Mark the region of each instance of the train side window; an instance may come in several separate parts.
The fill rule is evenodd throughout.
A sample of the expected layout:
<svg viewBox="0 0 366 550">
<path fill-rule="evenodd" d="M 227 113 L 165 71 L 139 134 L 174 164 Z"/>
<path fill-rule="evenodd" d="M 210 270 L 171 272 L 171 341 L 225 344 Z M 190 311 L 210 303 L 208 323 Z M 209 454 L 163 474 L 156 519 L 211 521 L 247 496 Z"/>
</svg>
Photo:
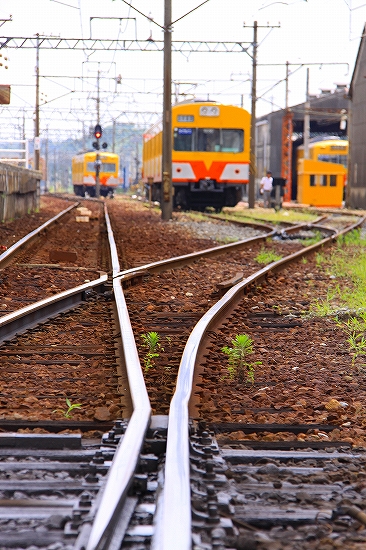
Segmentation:
<svg viewBox="0 0 366 550">
<path fill-rule="evenodd" d="M 174 143 L 173 147 L 175 151 L 192 151 L 194 150 L 193 146 L 195 129 L 191 128 L 174 128 Z"/>
<path fill-rule="evenodd" d="M 330 186 L 332 187 L 336 187 L 336 183 L 337 177 L 336 175 L 330 175 Z"/>
<path fill-rule="evenodd" d="M 310 186 L 314 186 L 316 185 L 315 180 L 315 175 L 310 175 Z"/>
<path fill-rule="evenodd" d="M 321 175 L 320 178 L 320 185 L 323 186 L 327 186 L 327 175 Z"/>
</svg>

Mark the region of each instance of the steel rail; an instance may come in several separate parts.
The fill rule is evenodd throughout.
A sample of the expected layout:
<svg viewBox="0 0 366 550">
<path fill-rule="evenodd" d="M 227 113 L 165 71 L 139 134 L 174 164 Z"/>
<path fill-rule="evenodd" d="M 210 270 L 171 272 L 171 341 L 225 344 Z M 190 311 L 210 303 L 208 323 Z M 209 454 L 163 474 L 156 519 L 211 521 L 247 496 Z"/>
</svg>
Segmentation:
<svg viewBox="0 0 366 550">
<path fill-rule="evenodd" d="M 305 224 L 292 225 L 280 231 L 268 225 L 250 224 L 244 224 L 252 227 L 265 229 L 269 232 L 264 235 L 249 238 L 237 242 L 219 246 L 208 249 L 151 263 L 115 273 L 112 277 L 117 277 L 121 279 L 122 283 L 135 279 L 139 279 L 146 274 L 159 273 L 171 269 L 175 269 L 183 267 L 192 263 L 198 259 L 218 256 L 233 250 L 239 250 L 246 247 L 249 244 L 263 241 L 278 234 L 291 233 L 302 229 L 308 230 L 315 229 L 320 230 L 327 234 L 333 234 L 338 231 L 329 227 L 305 223 Z"/>
<path fill-rule="evenodd" d="M 190 464 L 189 459 L 189 419 L 188 406 L 192 390 L 192 384 L 195 365 L 201 340 L 212 325 L 226 315 L 228 310 L 241 300 L 244 289 L 259 282 L 267 277 L 270 272 L 277 272 L 284 268 L 293 261 L 333 242 L 340 236 L 360 226 L 366 218 L 364 217 L 353 225 L 315 244 L 270 264 L 231 288 L 220 300 L 205 313 L 194 328 L 189 337 L 183 353 L 177 377 L 176 390 L 173 396 L 169 410 L 168 433 L 165 469 L 165 477 L 162 500 L 162 516 L 161 525 L 157 534 L 158 540 L 153 541 L 159 550 L 191 550 L 192 546 L 191 525 Z"/>
<path fill-rule="evenodd" d="M 282 235 L 295 233 L 300 230 L 315 230 L 320 231 L 324 233 L 329 236 L 331 236 L 337 234 L 337 229 L 329 227 L 330 226 L 324 226 L 317 223 L 311 223 L 309 224 L 304 224 L 294 225 L 290 227 L 287 227 L 281 230 L 280 234 Z"/>
<path fill-rule="evenodd" d="M 125 433 L 117 449 L 108 474 L 106 485 L 103 492 L 89 536 L 87 549 L 99 549 L 107 547 L 117 522 L 129 488 L 133 481 L 146 431 L 149 425 L 151 413 L 151 409 L 135 342 L 122 289 L 121 280 L 114 277 L 113 285 L 115 300 L 122 338 L 124 358 L 127 371 L 132 402 L 134 410 Z M 74 307 L 84 300 L 88 292 L 104 286 L 108 279 L 108 275 L 103 273 L 98 279 L 37 302 L 0 318 L 0 342 L 11 338 L 17 334 L 34 326 L 50 317 L 58 314 Z M 105 216 L 111 255 L 112 272 L 115 277 L 120 269 L 116 247 L 106 206 L 105 207 Z M 68 211 L 69 209 L 31 233 L 36 235 L 53 221 Z M 20 247 L 14 246 L 13 252 Z M 24 242 L 30 242 L 25 238 Z"/>
<path fill-rule="evenodd" d="M 81 203 L 79 202 L 72 204 L 72 205 L 49 220 L 25 236 L 10 247 L 0 255 L 0 267 L 2 268 L 9 264 L 13 257 L 18 253 L 20 249 L 29 244 L 38 237 L 49 227 L 55 223 L 73 209 L 77 207 Z"/>
<path fill-rule="evenodd" d="M 214 257 L 233 250 L 239 250 L 246 247 L 248 244 L 263 241 L 274 236 L 278 231 L 269 226 L 263 225 L 262 227 L 269 232 L 264 235 L 253 237 L 240 241 L 207 249 L 200 251 L 155 262 L 118 272 L 113 276 L 119 278 L 123 282 L 140 277 L 146 273 L 157 273 L 172 269 L 176 269 L 192 263 L 198 259 L 206 257 Z"/>
<path fill-rule="evenodd" d="M 118 256 L 106 205 L 105 207 L 105 216 L 111 255 L 113 278 L 113 288 L 122 339 L 124 358 L 133 406 L 133 411 L 125 433 L 122 437 L 115 453 L 102 496 L 93 524 L 87 545 L 85 550 L 99 550 L 106 549 L 110 543 L 130 486 L 133 480 L 146 431 L 149 425 L 151 413 L 151 407 L 146 388 L 140 362 L 120 279 L 116 278 L 119 268 Z"/>
<path fill-rule="evenodd" d="M 51 297 L 47 298 L 3 316 L 0 319 L 0 343 L 6 340 L 13 338 L 15 335 L 25 331 L 48 319 L 75 307 L 85 300 L 86 295 L 93 290 L 103 290 L 104 285 L 108 279 L 108 275 L 102 272 L 100 277 L 95 280 L 76 287 L 72 289 L 56 294 Z"/>
</svg>

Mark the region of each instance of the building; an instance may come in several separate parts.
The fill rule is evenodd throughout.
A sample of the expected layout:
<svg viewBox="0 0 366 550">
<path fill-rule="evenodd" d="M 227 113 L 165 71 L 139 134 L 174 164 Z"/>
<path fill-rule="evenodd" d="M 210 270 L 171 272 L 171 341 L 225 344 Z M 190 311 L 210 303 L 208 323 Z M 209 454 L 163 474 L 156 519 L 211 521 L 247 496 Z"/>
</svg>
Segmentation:
<svg viewBox="0 0 366 550">
<path fill-rule="evenodd" d="M 350 152 L 349 161 L 348 186 L 346 204 L 351 208 L 357 208 L 366 209 L 366 157 L 365 153 L 366 143 L 366 44 L 365 40 L 366 26 L 365 24 L 363 31 L 352 77 L 350 85 L 349 94 L 351 102 L 351 109 L 349 139 Z"/>
<path fill-rule="evenodd" d="M 288 111 L 284 110 L 275 111 L 257 119 L 256 126 L 256 150 L 257 182 L 261 179 L 268 169 L 272 171 L 273 177 L 287 177 L 286 174 L 290 174 L 290 180 L 287 184 L 287 199 L 296 200 L 297 196 L 297 177 L 296 156 L 297 148 L 304 143 L 304 119 L 306 111 L 306 104 L 304 103 L 289 108 Z M 348 90 L 345 85 L 338 84 L 334 90 L 324 90 L 318 95 L 309 97 L 310 134 L 309 138 L 332 136 L 347 137 L 347 125 L 345 121 L 349 112 L 350 100 L 348 96 Z"/>
</svg>

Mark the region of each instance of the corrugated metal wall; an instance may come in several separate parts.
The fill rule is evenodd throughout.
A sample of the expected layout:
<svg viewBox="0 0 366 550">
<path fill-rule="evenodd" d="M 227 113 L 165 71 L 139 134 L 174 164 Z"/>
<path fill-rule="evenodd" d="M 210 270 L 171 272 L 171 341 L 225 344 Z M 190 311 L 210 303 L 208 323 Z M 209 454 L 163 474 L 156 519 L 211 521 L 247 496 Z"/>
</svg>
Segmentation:
<svg viewBox="0 0 366 550">
<path fill-rule="evenodd" d="M 352 102 L 351 117 L 351 121 L 349 121 L 349 139 L 350 143 L 349 147 L 350 151 L 348 180 L 347 201 L 347 205 L 353 208 L 366 209 L 366 156 L 365 152 L 366 148 L 366 81 L 365 76 L 366 72 L 366 54 L 365 39 L 362 38 L 354 72 L 352 80 L 351 93 Z"/>
</svg>

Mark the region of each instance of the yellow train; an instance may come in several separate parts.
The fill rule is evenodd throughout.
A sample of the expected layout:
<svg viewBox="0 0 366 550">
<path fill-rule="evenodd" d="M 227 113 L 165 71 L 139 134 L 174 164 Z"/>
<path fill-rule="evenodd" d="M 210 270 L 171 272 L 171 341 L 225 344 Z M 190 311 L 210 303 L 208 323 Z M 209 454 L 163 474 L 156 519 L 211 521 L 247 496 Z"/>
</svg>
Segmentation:
<svg viewBox="0 0 366 550">
<path fill-rule="evenodd" d="M 300 146 L 297 151 L 297 201 L 302 204 L 326 207 L 341 207 L 344 198 L 347 181 L 348 151 L 348 141 L 337 138 L 329 137 L 322 140 L 315 140 L 309 143 L 309 158 L 304 160 L 304 146 Z"/>
<path fill-rule="evenodd" d="M 97 152 L 88 152 L 77 155 L 72 158 L 72 181 L 74 192 L 77 196 L 84 197 L 86 193 L 91 197 L 95 197 L 96 181 L 96 172 Z M 99 169 L 100 195 L 104 197 L 113 196 L 115 190 L 121 181 L 119 177 L 119 155 L 113 153 L 103 152 L 99 152 Z"/>
<path fill-rule="evenodd" d="M 209 206 L 219 210 L 224 206 L 235 206 L 242 198 L 243 188 L 249 181 L 250 145 L 250 114 L 242 108 L 210 101 L 186 101 L 172 107 L 172 119 L 173 141 L 172 162 L 173 204 L 174 208 L 203 210 Z M 143 151 L 143 180 L 150 198 L 155 201 L 160 201 L 162 177 L 162 125 L 161 120 L 144 134 Z"/>
<path fill-rule="evenodd" d="M 348 162 L 348 140 L 343 140 L 337 137 L 328 137 L 321 140 L 311 141 L 309 144 L 309 158 L 312 160 L 342 164 L 346 169 Z M 302 145 L 297 148 L 297 158 L 299 159 L 304 157 L 304 146 Z"/>
</svg>

